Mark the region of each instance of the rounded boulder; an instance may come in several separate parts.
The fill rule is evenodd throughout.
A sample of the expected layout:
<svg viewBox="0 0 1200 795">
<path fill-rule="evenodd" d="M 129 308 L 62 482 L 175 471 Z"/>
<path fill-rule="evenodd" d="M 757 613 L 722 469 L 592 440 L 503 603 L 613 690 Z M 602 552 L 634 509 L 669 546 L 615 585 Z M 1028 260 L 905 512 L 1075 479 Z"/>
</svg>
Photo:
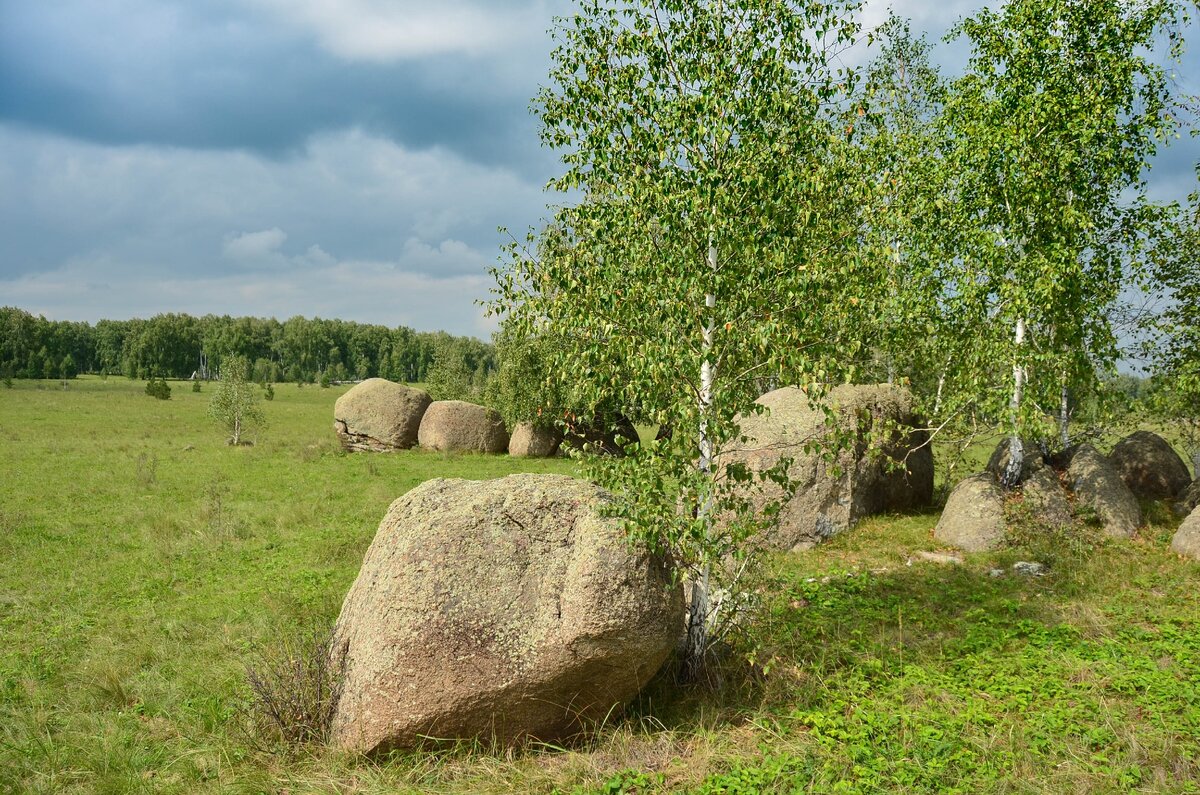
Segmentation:
<svg viewBox="0 0 1200 795">
<path fill-rule="evenodd" d="M 391 504 L 345 601 L 331 641 L 331 663 L 343 680 L 332 726 L 333 743 L 344 750 L 370 754 L 417 746 L 427 737 L 472 739 L 506 747 L 524 740 L 561 741 L 619 710 L 656 674 L 675 647 L 684 610 L 681 594 L 664 561 L 631 548 L 616 520 L 599 515 L 608 497 L 595 485 L 566 476 L 524 474 L 483 482 L 437 479 L 419 486 Z"/>
<path fill-rule="evenodd" d="M 1117 442 L 1108 457 L 1121 478 L 1137 498 L 1173 499 L 1191 483 L 1191 477 L 1185 462 L 1165 439 L 1151 431 L 1138 431 Z"/>
<path fill-rule="evenodd" d="M 966 478 L 956 485 L 951 493 L 933 534 L 938 541 L 968 552 L 981 552 L 995 549 L 1005 540 L 1006 524 L 1004 514 L 1004 493 L 991 472 L 984 472 Z"/>
<path fill-rule="evenodd" d="M 1183 521 L 1173 537 L 1171 547 L 1176 553 L 1195 560 L 1200 560 L 1200 507 L 1192 511 L 1187 518 Z"/>
<path fill-rule="evenodd" d="M 550 457 L 556 454 L 562 439 L 561 435 L 556 429 L 539 427 L 530 422 L 521 422 L 516 425 L 509 440 L 508 451 L 510 456 L 519 457 Z"/>
<path fill-rule="evenodd" d="M 503 453 L 507 451 L 509 439 L 502 416 L 493 409 L 464 401 L 448 400 L 431 402 L 421 422 L 418 434 L 419 446 L 430 450 L 460 452 Z"/>
<path fill-rule="evenodd" d="M 334 409 L 334 428 L 344 448 L 351 451 L 384 451 L 410 448 L 417 443 L 419 430 L 424 415 L 432 401 L 427 392 L 380 378 L 372 378 L 359 383 L 337 399 Z"/>
<path fill-rule="evenodd" d="M 1088 443 L 1079 446 L 1072 457 L 1067 476 L 1078 505 L 1093 510 L 1106 534 L 1118 538 L 1131 538 L 1142 521 L 1141 510 L 1136 498 L 1110 461 Z"/>
</svg>

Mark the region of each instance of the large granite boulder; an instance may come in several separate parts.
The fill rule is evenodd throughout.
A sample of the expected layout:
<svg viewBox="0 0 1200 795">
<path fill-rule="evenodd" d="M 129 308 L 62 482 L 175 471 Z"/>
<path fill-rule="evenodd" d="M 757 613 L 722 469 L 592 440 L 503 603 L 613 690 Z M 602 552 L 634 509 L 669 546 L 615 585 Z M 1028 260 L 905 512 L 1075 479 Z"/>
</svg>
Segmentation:
<svg viewBox="0 0 1200 795">
<path fill-rule="evenodd" d="M 934 538 L 940 542 L 970 552 L 981 552 L 995 549 L 1003 543 L 1006 533 L 1006 525 L 1004 513 L 1005 497 L 1004 492 L 991 472 L 983 472 L 966 478 L 956 485 L 949 497 L 940 519 L 934 529 Z"/>
<path fill-rule="evenodd" d="M 1059 529 L 1071 526 L 1074 520 L 1070 504 L 1056 471 L 1048 466 L 1043 466 L 1034 470 L 1022 486 L 1022 492 L 1024 503 L 1033 519 L 1044 526 Z"/>
<path fill-rule="evenodd" d="M 624 444 L 631 442 L 638 442 L 640 438 L 636 428 L 629 418 L 621 414 L 614 414 L 594 417 L 585 421 L 568 422 L 561 446 L 567 449 L 572 449 L 598 455 L 624 455 Z"/>
<path fill-rule="evenodd" d="M 386 451 L 411 448 L 418 442 L 418 431 L 424 415 L 432 401 L 427 392 L 380 378 L 372 378 L 357 384 L 336 400 L 334 410 L 334 428 L 343 447 L 351 451 Z"/>
<path fill-rule="evenodd" d="M 344 683 L 331 728 L 334 745 L 356 752 L 373 753 L 418 745 L 425 737 L 470 738 L 506 746 L 527 738 L 557 742 L 622 708 L 659 669 L 676 646 L 685 606 L 664 562 L 633 549 L 615 520 L 599 516 L 607 497 L 597 486 L 565 476 L 521 474 L 484 482 L 438 479 L 420 485 L 391 504 L 344 603 L 331 644 L 331 662 Z"/>
<path fill-rule="evenodd" d="M 1155 433 L 1143 430 L 1135 432 L 1118 442 L 1109 455 L 1109 459 L 1124 482 L 1136 497 L 1159 499 L 1173 499 L 1191 483 L 1191 476 L 1184 461 L 1165 439 Z"/>
<path fill-rule="evenodd" d="M 556 454 L 562 439 L 562 434 L 555 429 L 536 426 L 530 422 L 521 422 L 516 425 L 509 440 L 508 449 L 509 455 L 516 457 L 550 457 Z"/>
<path fill-rule="evenodd" d="M 1177 553 L 1196 560 L 1200 560 L 1200 508 L 1197 508 L 1184 520 L 1173 537 L 1171 547 Z"/>
<path fill-rule="evenodd" d="M 420 446 L 430 450 L 460 452 L 501 453 L 507 451 L 509 439 L 502 416 L 493 409 L 463 401 L 447 400 L 433 402 L 426 411 L 419 428 L 418 437 Z"/>
<path fill-rule="evenodd" d="M 747 498 L 757 507 L 781 501 L 779 522 L 764 533 L 763 546 L 774 550 L 804 549 L 852 526 L 863 517 L 891 510 L 904 510 L 932 502 L 934 464 L 926 432 L 917 430 L 924 424 L 914 413 L 912 395 L 902 388 L 884 384 L 865 386 L 838 386 L 827 397 L 837 425 L 831 426 L 824 411 L 811 409 L 806 392 L 791 386 L 769 392 L 755 401 L 769 409 L 766 413 L 741 417 L 740 426 L 746 441 L 730 444 L 718 463 L 723 469 L 738 464 L 755 473 L 769 470 L 789 458 L 788 479 L 795 488 L 790 494 L 774 484 L 748 487 Z M 806 444 L 827 442 L 836 432 L 849 441 L 833 463 L 805 450 Z M 869 455 L 868 445 L 873 445 L 880 455 Z"/>
<path fill-rule="evenodd" d="M 1135 497 L 1108 459 L 1088 443 L 1078 447 L 1071 459 L 1067 475 L 1078 506 L 1093 510 L 1107 535 L 1119 538 L 1133 537 L 1142 520 L 1140 507 Z"/>
</svg>

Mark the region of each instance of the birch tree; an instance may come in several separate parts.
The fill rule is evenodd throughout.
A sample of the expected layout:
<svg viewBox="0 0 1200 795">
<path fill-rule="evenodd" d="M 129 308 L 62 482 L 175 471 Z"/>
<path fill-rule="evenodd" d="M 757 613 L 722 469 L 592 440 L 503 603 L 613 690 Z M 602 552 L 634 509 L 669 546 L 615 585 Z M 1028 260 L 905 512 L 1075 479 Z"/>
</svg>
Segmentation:
<svg viewBox="0 0 1200 795">
<path fill-rule="evenodd" d="M 985 9 L 956 28 L 973 47 L 968 73 L 953 83 L 945 117 L 954 152 L 950 165 L 957 177 L 958 215 L 954 222 L 966 228 L 960 240 L 961 272 L 948 289 L 950 307 L 975 318 L 991 353 L 1011 363 L 1005 408 L 993 392 L 986 408 L 1006 417 L 1012 454 L 1003 480 L 1011 487 L 1019 479 L 1024 431 L 1047 413 L 1042 407 L 1059 405 L 1063 388 L 1095 389 L 1097 374 L 1111 368 L 1119 353 L 1109 314 L 1122 288 L 1144 270 L 1158 211 L 1145 198 L 1144 174 L 1149 159 L 1175 126 L 1169 78 L 1151 52 L 1164 39 L 1177 57 L 1183 6 L 1170 0 L 1011 0 L 998 11 Z"/>
<path fill-rule="evenodd" d="M 855 35 L 851 3 L 801 0 L 585 0 L 572 17 L 559 21 L 549 85 L 536 100 L 544 143 L 560 152 L 566 171 L 551 184 L 574 200 L 557 211 L 548 233 L 557 244 L 514 249 L 511 266 L 498 270 L 494 308 L 517 333 L 554 335 L 553 363 L 587 407 L 614 402 L 671 431 L 650 445 L 631 445 L 625 458 L 593 460 L 589 473 L 616 495 L 613 511 L 649 549 L 669 553 L 692 581 L 686 667 L 698 676 L 711 638 L 711 587 L 727 570 L 715 562 L 737 559 L 754 524 L 734 486 L 746 484 L 748 473 L 718 466 L 722 448 L 738 436 L 737 418 L 769 384 L 803 384 L 815 400 L 863 347 L 861 232 L 871 211 L 869 186 L 857 179 L 849 146 L 853 77 L 834 60 Z"/>
</svg>

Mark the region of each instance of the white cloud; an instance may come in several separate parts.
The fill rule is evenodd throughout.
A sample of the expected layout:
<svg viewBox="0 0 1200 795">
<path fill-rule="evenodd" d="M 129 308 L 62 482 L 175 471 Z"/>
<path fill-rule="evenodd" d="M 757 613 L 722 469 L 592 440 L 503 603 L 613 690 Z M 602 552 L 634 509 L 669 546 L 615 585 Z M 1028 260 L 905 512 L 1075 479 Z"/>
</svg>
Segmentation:
<svg viewBox="0 0 1200 795">
<path fill-rule="evenodd" d="M 541 184 L 505 169 L 472 163 L 444 150 L 411 151 L 388 140 L 352 130 L 317 137 L 300 153 L 281 159 L 260 158 L 246 152 L 200 151 L 148 146 L 113 147 L 55 138 L 0 124 L 0 294 L 5 302 L 59 319 L 123 318 L 169 312 L 335 317 L 459 333 L 487 333 L 474 300 L 486 298 L 492 281 L 487 272 L 503 242 L 495 227 L 505 225 L 519 234 L 545 214 Z"/>
<path fill-rule="evenodd" d="M 334 261 L 314 266 L 301 256 L 288 261 L 296 267 L 289 278 L 259 271 L 210 276 L 183 277 L 154 274 L 153 269 L 117 266 L 110 259 L 75 260 L 58 269 L 0 281 L 0 292 L 7 302 L 54 319 L 85 319 L 145 317 L 161 312 L 184 312 L 199 316 L 206 313 L 286 318 L 297 314 L 348 319 L 391 326 L 406 325 L 421 330 L 443 329 L 455 333 L 487 337 L 494 329 L 475 302 L 487 296 L 492 281 L 481 273 L 441 277 L 405 270 L 404 262 Z"/>
<path fill-rule="evenodd" d="M 287 234 L 276 226 L 270 229 L 254 232 L 245 232 L 240 234 L 226 236 L 222 251 L 226 257 L 237 260 L 261 260 L 269 255 L 276 253 L 287 238 Z"/>
<path fill-rule="evenodd" d="M 463 0 L 273 0 L 256 0 L 260 4 L 278 15 L 282 24 L 298 27 L 313 37 L 323 49 L 341 58 L 358 61 L 387 62 L 452 53 L 472 55 L 493 54 L 519 48 L 521 42 L 532 37 L 541 39 L 550 17 L 540 3 L 526 3 L 516 7 Z"/>
</svg>

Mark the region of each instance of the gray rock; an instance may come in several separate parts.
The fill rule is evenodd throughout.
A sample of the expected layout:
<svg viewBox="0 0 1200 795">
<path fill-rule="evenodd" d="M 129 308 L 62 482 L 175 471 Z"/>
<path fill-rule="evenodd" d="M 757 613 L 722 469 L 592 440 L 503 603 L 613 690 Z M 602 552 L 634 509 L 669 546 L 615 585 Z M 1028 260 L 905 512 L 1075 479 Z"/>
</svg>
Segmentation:
<svg viewBox="0 0 1200 795">
<path fill-rule="evenodd" d="M 510 456 L 519 457 L 536 457 L 543 458 L 555 455 L 561 442 L 562 436 L 556 429 L 539 427 L 529 422 L 521 422 L 516 425 L 509 440 L 508 451 Z"/>
<path fill-rule="evenodd" d="M 1200 560 L 1200 506 L 1192 511 L 1179 527 L 1172 540 L 1171 547 L 1177 553 L 1195 560 Z"/>
<path fill-rule="evenodd" d="M 1045 467 L 1042 451 L 1039 444 L 1032 440 L 1022 440 L 1023 457 L 1018 483 L 1012 485 L 1020 485 L 1027 481 L 1032 474 Z M 989 472 L 993 474 L 997 481 L 1002 483 L 1010 463 L 1011 437 L 1006 437 L 998 443 L 985 468 Z"/>
<path fill-rule="evenodd" d="M 933 490 L 933 459 L 926 432 L 913 429 L 925 424 L 914 412 L 912 395 L 902 388 L 884 384 L 868 386 L 840 386 L 827 395 L 839 430 L 850 437 L 850 445 L 840 453 L 833 465 L 804 449 L 807 443 L 827 440 L 832 433 L 824 412 L 810 408 L 806 392 L 789 386 L 765 394 L 755 402 L 768 408 L 768 413 L 740 417 L 741 431 L 747 441 L 729 444 L 719 463 L 722 470 L 733 465 L 745 466 L 752 474 L 768 470 L 789 458 L 788 477 L 795 491 L 787 492 L 773 484 L 749 489 L 746 496 L 758 511 L 774 501 L 782 504 L 778 524 L 767 531 L 760 540 L 766 548 L 777 550 L 804 549 L 852 526 L 862 518 L 891 510 L 903 510 L 931 503 Z M 879 437 L 873 442 L 883 455 L 868 456 L 867 439 L 873 429 Z"/>
<path fill-rule="evenodd" d="M 1186 516 L 1199 506 L 1200 508 L 1200 479 L 1199 477 L 1179 494 L 1173 509 L 1180 515 Z"/>
<path fill-rule="evenodd" d="M 370 754 L 418 745 L 423 737 L 474 738 L 504 746 L 526 740 L 559 741 L 621 709 L 660 668 L 675 645 L 684 608 L 678 586 L 672 586 L 665 562 L 632 550 L 616 521 L 598 515 L 607 497 L 594 485 L 565 476 L 523 474 L 484 482 L 438 479 L 422 484 L 391 504 L 344 604 L 331 641 L 331 663 L 344 679 L 332 726 L 333 744 L 341 749 Z"/>
<path fill-rule="evenodd" d="M 463 401 L 449 400 L 433 402 L 426 411 L 419 428 L 418 439 L 421 447 L 429 450 L 457 452 L 501 453 L 507 451 L 509 439 L 502 417 L 493 409 Z"/>
<path fill-rule="evenodd" d="M 1040 467 L 1031 474 L 1022 487 L 1025 503 L 1034 519 L 1040 523 L 1052 528 L 1063 528 L 1071 526 L 1074 520 L 1069 502 L 1056 472 L 1049 467 Z"/>
<path fill-rule="evenodd" d="M 379 378 L 372 378 L 359 383 L 337 399 L 334 409 L 334 428 L 343 447 L 350 451 L 386 451 L 411 448 L 417 443 L 419 427 L 426 411 L 432 402 L 430 396 L 424 391 Z"/>
<path fill-rule="evenodd" d="M 1095 512 L 1105 532 L 1114 538 L 1132 538 L 1141 522 L 1141 511 L 1138 502 L 1108 459 L 1088 443 L 1079 447 L 1072 459 L 1067 473 L 1078 506 L 1089 508 Z"/>
<path fill-rule="evenodd" d="M 942 515 L 934 529 L 934 539 L 969 552 L 989 551 L 998 547 L 1005 539 L 1006 527 L 1004 515 L 1004 493 L 991 473 L 985 472 L 965 478 L 951 492 Z"/>
<path fill-rule="evenodd" d="M 624 445 L 641 440 L 633 422 L 623 415 L 617 414 L 610 416 L 597 416 L 589 420 L 570 423 L 561 443 L 561 449 L 576 450 L 595 455 L 625 456 Z"/>
<path fill-rule="evenodd" d="M 1013 572 L 1019 575 L 1028 576 L 1045 576 L 1047 570 L 1044 564 L 1036 562 L 1018 561 L 1012 565 Z"/>
<path fill-rule="evenodd" d="M 958 565 L 963 563 L 962 558 L 956 555 L 950 554 L 925 551 L 918 551 L 914 553 L 914 557 L 924 561 L 941 565 Z"/>
<path fill-rule="evenodd" d="M 1136 432 L 1119 441 L 1109 455 L 1109 459 L 1124 482 L 1136 497 L 1156 499 L 1173 499 L 1190 484 L 1192 478 L 1183 460 L 1167 441 L 1157 434 L 1145 430 Z"/>
<path fill-rule="evenodd" d="M 995 578 L 1003 577 L 1006 573 L 1004 569 L 994 568 L 990 569 L 988 573 L 990 577 Z"/>
</svg>

